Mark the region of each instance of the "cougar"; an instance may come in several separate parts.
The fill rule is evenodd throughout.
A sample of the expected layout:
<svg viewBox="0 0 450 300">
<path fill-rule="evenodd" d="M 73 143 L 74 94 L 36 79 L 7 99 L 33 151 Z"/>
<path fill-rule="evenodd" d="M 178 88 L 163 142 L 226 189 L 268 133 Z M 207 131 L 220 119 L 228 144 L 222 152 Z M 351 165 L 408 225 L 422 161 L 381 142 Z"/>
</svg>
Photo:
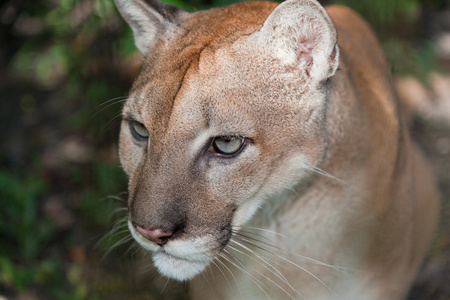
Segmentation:
<svg viewBox="0 0 450 300">
<path fill-rule="evenodd" d="M 269 2 L 247 2 L 191 13 L 154 0 L 115 0 L 118 9 L 133 31 L 136 45 L 145 58 L 141 72 L 135 81 L 123 108 L 119 147 L 120 162 L 129 179 L 128 224 L 132 236 L 142 247 L 151 252 L 154 265 L 162 275 L 180 281 L 190 281 L 190 294 L 193 299 L 404 299 L 426 254 L 436 222 L 439 206 L 438 195 L 432 175 L 422 155 L 411 139 L 395 96 L 391 75 L 381 49 L 368 24 L 351 9 L 341 6 L 323 7 L 315 0 L 289 0 L 280 4 Z"/>
</svg>

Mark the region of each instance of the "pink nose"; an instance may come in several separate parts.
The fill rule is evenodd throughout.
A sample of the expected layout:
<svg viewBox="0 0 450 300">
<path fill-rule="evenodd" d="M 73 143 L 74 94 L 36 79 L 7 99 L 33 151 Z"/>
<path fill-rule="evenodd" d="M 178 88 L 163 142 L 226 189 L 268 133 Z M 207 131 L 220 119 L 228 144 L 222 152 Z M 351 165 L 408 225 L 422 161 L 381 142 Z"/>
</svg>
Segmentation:
<svg viewBox="0 0 450 300">
<path fill-rule="evenodd" d="M 160 229 L 156 229 L 150 230 L 144 228 L 136 225 L 135 227 L 138 232 L 144 237 L 149 240 L 159 245 L 160 246 L 162 246 L 167 243 L 168 239 L 174 234 L 171 232 L 165 232 Z"/>
</svg>

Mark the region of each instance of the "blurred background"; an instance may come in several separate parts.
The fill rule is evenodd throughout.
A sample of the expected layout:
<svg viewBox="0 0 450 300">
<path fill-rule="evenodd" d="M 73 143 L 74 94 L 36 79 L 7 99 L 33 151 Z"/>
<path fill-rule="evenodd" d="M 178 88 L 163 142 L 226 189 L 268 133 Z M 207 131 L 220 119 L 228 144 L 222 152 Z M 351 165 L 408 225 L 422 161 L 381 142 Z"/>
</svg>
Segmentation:
<svg viewBox="0 0 450 300">
<path fill-rule="evenodd" d="M 186 285 L 169 282 L 155 274 L 150 267 L 137 269 L 136 249 L 130 242 L 124 224 L 126 212 L 126 178 L 118 163 L 117 146 L 121 107 L 134 78 L 139 71 L 142 58 L 135 48 L 131 31 L 119 16 L 112 0 L 1 0 L 0 6 L 0 299 L 183 299 Z M 402 102 L 408 112 L 413 135 L 430 159 L 443 194 L 442 216 L 439 228 L 427 259 L 408 300 L 425 299 L 450 299 L 450 0 L 337 0 L 320 2 L 324 4 L 340 3 L 348 5 L 359 12 L 371 23 L 381 40 L 391 66 Z M 234 0 L 172 0 L 167 2 L 191 11 L 229 4 Z"/>
</svg>

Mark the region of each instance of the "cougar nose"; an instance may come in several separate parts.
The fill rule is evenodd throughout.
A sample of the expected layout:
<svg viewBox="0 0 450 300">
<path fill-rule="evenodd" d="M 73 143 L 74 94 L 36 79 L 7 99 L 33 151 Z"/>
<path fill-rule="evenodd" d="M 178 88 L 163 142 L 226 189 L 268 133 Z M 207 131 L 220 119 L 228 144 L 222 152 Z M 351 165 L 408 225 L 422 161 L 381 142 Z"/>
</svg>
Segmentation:
<svg viewBox="0 0 450 300">
<path fill-rule="evenodd" d="M 174 232 L 166 232 L 160 229 L 155 229 L 149 230 L 137 225 L 135 225 L 136 230 L 144 237 L 149 240 L 161 246 L 165 245 L 170 237 L 172 237 L 173 233 Z"/>
</svg>

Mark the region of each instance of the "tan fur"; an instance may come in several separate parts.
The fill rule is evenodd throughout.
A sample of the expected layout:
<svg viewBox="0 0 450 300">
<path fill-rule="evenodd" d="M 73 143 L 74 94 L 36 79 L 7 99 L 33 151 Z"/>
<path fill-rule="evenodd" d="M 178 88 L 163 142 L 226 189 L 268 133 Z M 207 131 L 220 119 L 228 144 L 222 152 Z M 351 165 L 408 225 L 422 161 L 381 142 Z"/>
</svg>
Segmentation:
<svg viewBox="0 0 450 300">
<path fill-rule="evenodd" d="M 143 70 L 135 82 L 123 111 L 124 119 L 120 136 L 120 159 L 129 179 L 129 216 L 131 233 L 142 246 L 155 253 L 155 263 L 163 274 L 181 280 L 189 279 L 195 275 L 191 269 L 203 270 L 212 260 L 213 266 L 192 280 L 192 298 L 200 299 L 404 299 L 426 252 L 437 219 L 438 197 L 432 176 L 422 156 L 410 139 L 396 101 L 391 78 L 382 52 L 368 25 L 350 9 L 340 6 L 326 8 L 334 23 L 313 0 L 289 0 L 272 13 L 277 4 L 266 2 L 250 2 L 189 14 L 149 0 L 148 18 L 133 18 L 137 8 L 127 8 L 123 1 L 117 0 L 118 7 L 135 31 L 137 43 L 145 56 Z M 232 135 L 248 138 L 245 148 L 234 158 L 223 158 L 209 151 L 211 138 Z M 165 232 L 179 228 L 164 246 L 159 246 L 140 235 L 135 226 Z M 137 141 L 130 132 L 129 119 L 142 123 L 149 132 L 149 141 Z M 319 37 L 306 41 L 296 37 L 316 30 L 303 27 L 318 21 Z M 158 36 L 152 40 L 138 30 L 153 25 Z M 136 7 L 145 7 L 144 1 L 135 0 Z M 305 18 L 291 17 L 298 10 Z M 338 35 L 336 48 L 333 22 Z"/>
</svg>

